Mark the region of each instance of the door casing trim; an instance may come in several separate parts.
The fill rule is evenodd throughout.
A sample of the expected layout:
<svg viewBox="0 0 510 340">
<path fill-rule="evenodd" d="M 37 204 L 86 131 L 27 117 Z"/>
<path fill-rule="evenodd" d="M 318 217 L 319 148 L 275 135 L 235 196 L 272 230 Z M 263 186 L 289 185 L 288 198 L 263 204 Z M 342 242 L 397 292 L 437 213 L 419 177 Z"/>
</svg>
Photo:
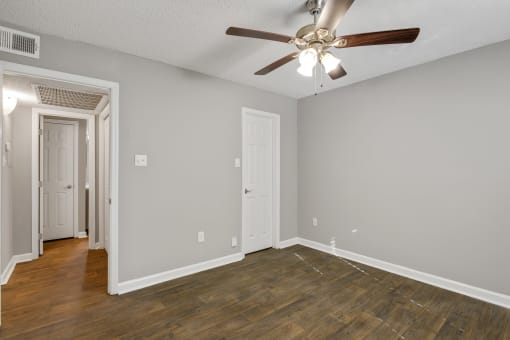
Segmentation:
<svg viewBox="0 0 510 340">
<path fill-rule="evenodd" d="M 105 146 L 104 131 L 104 122 L 106 118 L 110 116 L 110 108 L 108 103 L 99 114 L 98 119 L 98 164 L 98 195 L 99 199 L 98 206 L 98 228 L 99 234 L 98 241 L 96 245 L 97 248 L 105 248 L 105 229 L 104 218 L 105 214 L 104 203 L 105 198 L 104 185 L 105 179 L 104 172 L 105 168 L 104 151 Z"/>
</svg>

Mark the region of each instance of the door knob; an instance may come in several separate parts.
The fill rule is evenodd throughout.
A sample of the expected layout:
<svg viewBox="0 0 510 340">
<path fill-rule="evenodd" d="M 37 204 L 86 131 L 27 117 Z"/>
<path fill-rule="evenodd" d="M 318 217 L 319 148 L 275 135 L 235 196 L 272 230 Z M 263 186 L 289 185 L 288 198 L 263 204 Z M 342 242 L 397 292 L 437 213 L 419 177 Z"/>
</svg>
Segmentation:
<svg viewBox="0 0 510 340">
<path fill-rule="evenodd" d="M 72 185 L 68 185 L 67 184 L 66 189 L 72 189 Z"/>
<path fill-rule="evenodd" d="M 247 194 L 253 190 L 249 190 L 245 188 L 244 193 Z"/>
</svg>

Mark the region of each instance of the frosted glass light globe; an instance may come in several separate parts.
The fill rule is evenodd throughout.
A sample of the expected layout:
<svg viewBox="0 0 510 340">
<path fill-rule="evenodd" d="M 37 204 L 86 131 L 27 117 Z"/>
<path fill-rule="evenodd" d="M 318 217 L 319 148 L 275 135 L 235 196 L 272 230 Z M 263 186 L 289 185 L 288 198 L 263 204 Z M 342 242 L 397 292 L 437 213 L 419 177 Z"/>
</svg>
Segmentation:
<svg viewBox="0 0 510 340">
<path fill-rule="evenodd" d="M 328 73 L 335 69 L 340 63 L 340 59 L 337 58 L 330 53 L 326 52 L 321 57 L 321 62 L 325 69 L 325 72 Z"/>
<path fill-rule="evenodd" d="M 312 48 L 310 48 L 303 50 L 299 55 L 299 61 L 302 66 L 309 68 L 311 68 L 316 65 L 318 59 L 316 50 Z"/>
<path fill-rule="evenodd" d="M 303 65 L 301 65 L 297 70 L 299 74 L 300 74 L 306 77 L 311 77 L 313 74 L 313 66 L 311 67 L 307 67 Z"/>
</svg>

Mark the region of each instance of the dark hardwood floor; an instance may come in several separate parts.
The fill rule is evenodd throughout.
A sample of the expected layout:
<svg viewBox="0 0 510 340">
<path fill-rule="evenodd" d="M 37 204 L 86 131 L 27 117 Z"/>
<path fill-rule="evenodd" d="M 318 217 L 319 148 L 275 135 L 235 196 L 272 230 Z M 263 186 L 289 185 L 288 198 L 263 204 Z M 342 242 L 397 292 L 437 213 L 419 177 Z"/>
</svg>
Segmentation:
<svg viewBox="0 0 510 340">
<path fill-rule="evenodd" d="M 158 285 L 121 296 L 107 296 L 106 291 L 106 254 L 102 251 L 87 251 L 87 240 L 65 240 L 46 244 L 46 253 L 40 260 L 17 265 L 9 283 L 3 287 L 1 338 L 39 338 L 54 339 L 77 338 L 97 339 L 114 338 L 130 339 L 155 338 L 210 339 L 222 338 L 308 339 L 510 339 L 510 310 L 499 307 L 375 269 L 343 260 L 302 246 L 296 246 L 282 250 L 268 250 L 250 255 L 243 261 Z"/>
</svg>

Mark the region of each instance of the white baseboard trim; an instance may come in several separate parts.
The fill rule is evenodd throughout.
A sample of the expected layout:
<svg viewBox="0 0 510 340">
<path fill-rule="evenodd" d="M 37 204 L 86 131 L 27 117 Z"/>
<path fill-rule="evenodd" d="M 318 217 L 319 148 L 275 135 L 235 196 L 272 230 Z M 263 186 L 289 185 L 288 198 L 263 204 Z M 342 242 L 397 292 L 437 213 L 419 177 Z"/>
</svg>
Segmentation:
<svg viewBox="0 0 510 340">
<path fill-rule="evenodd" d="M 8 281 L 13 272 L 16 265 L 16 264 L 14 261 L 14 257 L 11 257 L 11 258 L 1 275 L 1 285 L 3 285 L 7 284 Z"/>
<path fill-rule="evenodd" d="M 87 232 L 78 232 L 77 237 L 78 238 L 82 239 L 83 238 L 88 238 Z"/>
<path fill-rule="evenodd" d="M 279 242 L 278 247 L 280 249 L 286 248 L 295 245 L 299 244 L 299 238 L 297 237 L 296 237 L 282 241 Z"/>
<path fill-rule="evenodd" d="M 336 248 L 314 241 L 298 238 L 299 244 L 311 248 L 324 252 L 335 255 L 373 267 L 402 276 L 409 278 L 451 291 L 507 308 L 510 308 L 510 296 L 504 294 L 491 291 L 459 282 L 434 275 L 391 263 L 366 256 L 349 251 Z"/>
<path fill-rule="evenodd" d="M 1 285 L 3 285 L 7 284 L 14 270 L 17 263 L 27 262 L 32 261 L 32 253 L 27 253 L 25 254 L 15 255 L 11 257 L 10 261 L 9 261 L 7 266 L 1 275 Z"/>
<path fill-rule="evenodd" d="M 231 255 L 226 256 L 194 264 L 172 270 L 151 275 L 140 278 L 118 283 L 118 293 L 119 295 L 147 287 L 167 281 L 190 275 L 217 267 L 240 261 L 244 259 L 244 254 L 240 253 L 236 253 Z"/>
<path fill-rule="evenodd" d="M 333 254 L 333 248 L 324 244 L 306 239 L 302 238 L 298 238 L 298 244 L 314 249 L 331 254 Z"/>
</svg>

